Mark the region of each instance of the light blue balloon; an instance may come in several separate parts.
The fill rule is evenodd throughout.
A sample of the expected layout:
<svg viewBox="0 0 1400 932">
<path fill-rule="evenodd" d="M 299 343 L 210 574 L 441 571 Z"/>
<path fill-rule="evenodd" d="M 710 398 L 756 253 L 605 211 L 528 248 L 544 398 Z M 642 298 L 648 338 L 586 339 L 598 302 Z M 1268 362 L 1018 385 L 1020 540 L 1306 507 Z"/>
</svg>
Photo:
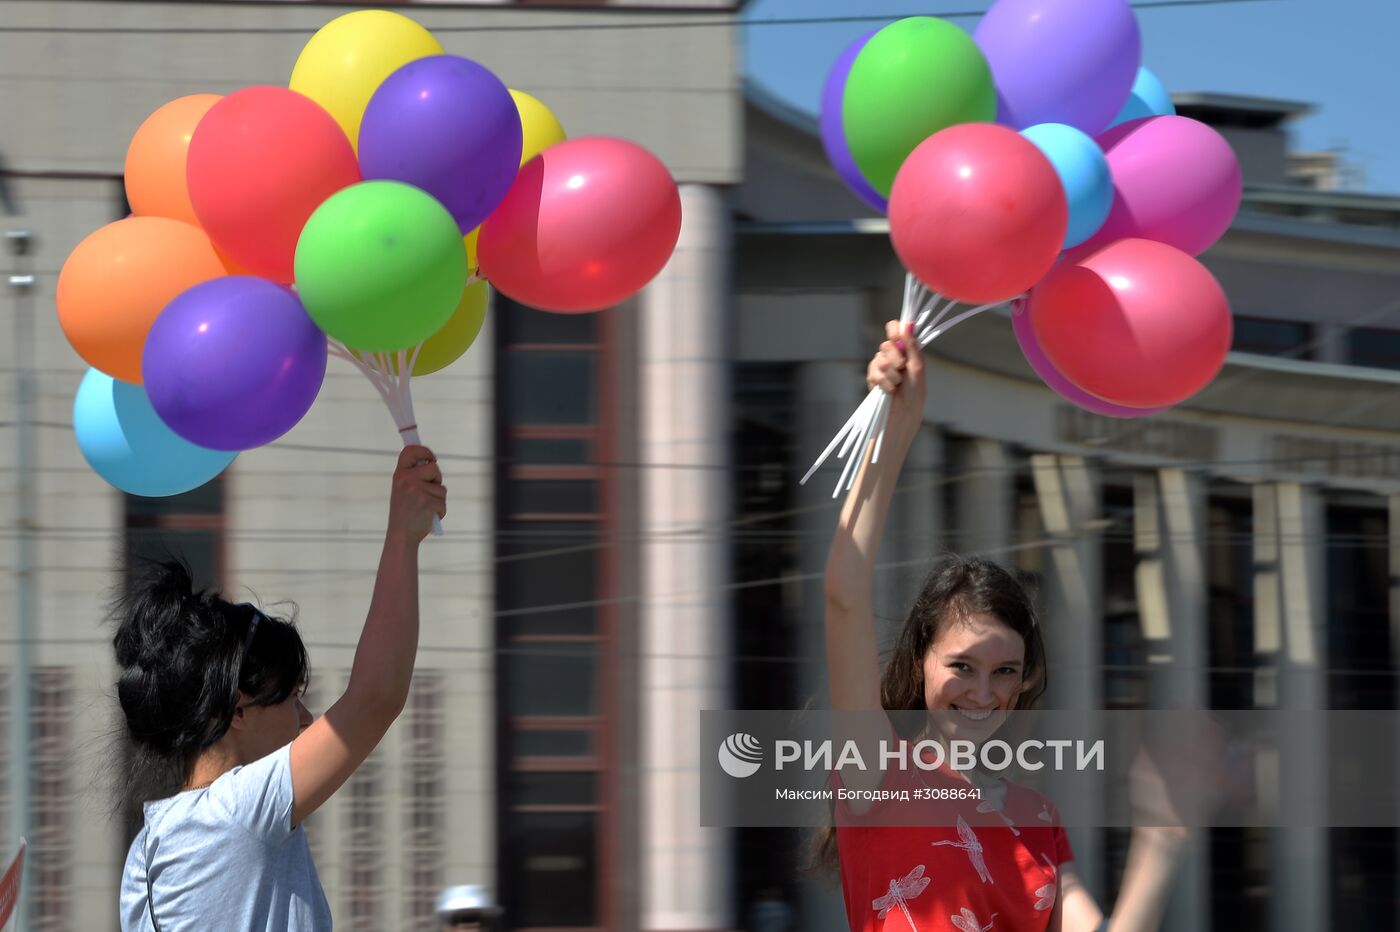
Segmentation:
<svg viewBox="0 0 1400 932">
<path fill-rule="evenodd" d="M 1111 173 L 1103 152 L 1092 138 L 1076 128 L 1064 124 L 1044 123 L 1026 128 L 1020 133 L 1038 147 L 1055 168 L 1066 194 L 1068 206 L 1068 225 L 1063 248 L 1068 249 L 1087 240 L 1096 233 L 1106 220 L 1112 207 L 1114 194 Z"/>
<path fill-rule="evenodd" d="M 1156 116 L 1175 115 L 1176 111 L 1169 94 L 1158 78 L 1145 67 L 1140 67 L 1128 98 L 1118 116 L 1110 123 L 1108 128 L 1136 119 Z"/>
<path fill-rule="evenodd" d="M 126 492 L 145 497 L 171 496 L 194 489 L 219 475 L 233 460 L 238 453 L 206 449 L 181 438 L 162 422 L 151 405 L 142 386 L 122 382 L 91 368 L 80 384 L 74 403 L 73 422 L 79 448 L 91 467 L 110 484 Z"/>
</svg>

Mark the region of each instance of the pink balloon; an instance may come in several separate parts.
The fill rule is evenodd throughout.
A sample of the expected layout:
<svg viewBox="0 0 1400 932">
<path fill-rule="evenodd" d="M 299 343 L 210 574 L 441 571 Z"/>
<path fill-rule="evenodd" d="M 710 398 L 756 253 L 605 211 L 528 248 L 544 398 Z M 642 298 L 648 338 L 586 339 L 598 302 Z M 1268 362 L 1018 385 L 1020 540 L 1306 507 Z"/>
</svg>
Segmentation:
<svg viewBox="0 0 1400 932">
<path fill-rule="evenodd" d="M 1006 300 L 1026 292 L 1052 267 L 1063 244 L 1068 221 L 1068 209 L 1064 189 L 1053 166 L 1035 145 L 1011 129 L 988 123 L 967 123 L 946 128 L 923 141 L 906 159 L 895 178 L 889 200 L 890 235 L 894 247 L 905 267 L 935 292 L 967 303 L 980 304 Z"/>
<path fill-rule="evenodd" d="M 482 275 L 503 294 L 538 309 L 568 313 L 592 311 L 616 305 L 641 289 L 665 266 L 679 237 L 682 210 L 676 184 L 662 162 L 636 143 L 609 137 L 581 137 L 551 146 L 522 167 L 506 197 L 481 227 L 477 251 Z"/>
<path fill-rule="evenodd" d="M 1093 396 L 1077 387 L 1056 370 L 1040 346 L 1035 336 L 1028 303 L 1023 300 L 1012 303 L 1013 329 L 1024 356 L 1034 371 L 1048 387 L 1066 400 L 1090 412 L 1110 417 L 1127 419 L 1151 415 L 1169 409 L 1165 407 L 1147 408 L 1137 408 L 1113 404 Z"/>
<path fill-rule="evenodd" d="M 1232 340 L 1232 320 L 1228 301 L 1219 283 L 1197 260 L 1172 246 L 1144 239 L 1124 239 L 1073 260 L 1062 262 L 1030 293 L 1030 316 L 1036 339 L 1053 366 L 1075 386 L 1107 402 L 1134 408 L 1170 406 L 1183 401 L 1207 385 L 1221 369 Z"/>
<path fill-rule="evenodd" d="M 1230 144 L 1211 127 L 1183 116 L 1167 115 L 1134 120 L 1109 129 L 1096 138 L 1107 158 L 1116 193 L 1110 215 L 1098 232 L 1073 254 L 1079 255 L 1122 238 L 1144 238 L 1166 243 L 1192 255 L 1198 255 L 1217 241 L 1229 227 L 1239 207 L 1242 195 L 1242 178 L 1238 161 Z"/>
</svg>

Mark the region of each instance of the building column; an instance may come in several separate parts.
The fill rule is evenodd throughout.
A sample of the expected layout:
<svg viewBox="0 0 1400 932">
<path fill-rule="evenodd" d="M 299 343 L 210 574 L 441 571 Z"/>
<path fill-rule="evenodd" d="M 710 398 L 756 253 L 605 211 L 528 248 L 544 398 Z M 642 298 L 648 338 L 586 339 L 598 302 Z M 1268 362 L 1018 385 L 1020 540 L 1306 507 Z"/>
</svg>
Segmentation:
<svg viewBox="0 0 1400 932">
<path fill-rule="evenodd" d="M 1164 469 L 1154 473 L 1138 473 L 1134 485 L 1134 539 L 1137 556 L 1136 584 L 1143 636 L 1146 643 L 1151 709 L 1203 709 L 1207 704 L 1205 628 L 1209 614 L 1205 567 L 1205 483 L 1201 476 L 1178 469 Z M 1165 917 L 1164 928 L 1188 932 L 1209 927 L 1209 839 L 1196 832 L 1189 843 Z"/>
<path fill-rule="evenodd" d="M 1011 457 L 1002 441 L 984 438 L 974 438 L 959 446 L 958 461 L 952 464 L 950 480 L 954 482 L 953 526 L 957 532 L 957 541 L 947 541 L 947 546 L 965 554 L 983 553 L 1007 565 L 1015 562 L 1009 551 L 1013 536 L 1014 487 Z"/>
<path fill-rule="evenodd" d="M 1256 650 L 1261 666 L 1256 682 L 1256 706 L 1301 712 L 1326 709 L 1325 656 L 1325 516 L 1320 493 L 1297 483 L 1259 483 L 1254 489 L 1255 603 Z M 1274 829 L 1271 928 L 1280 932 L 1299 932 L 1328 927 L 1329 847 L 1325 828 L 1287 826 Z M 1306 729 L 1289 729 L 1279 736 L 1278 755 L 1261 767 L 1259 792 L 1283 815 L 1310 810 L 1326 804 L 1326 779 L 1320 765 L 1326 751 L 1325 738 Z"/>
<path fill-rule="evenodd" d="M 1046 578 L 1040 599 L 1050 683 L 1044 704 L 1048 709 L 1078 712 L 1091 729 L 1096 729 L 1102 706 L 1103 683 L 1102 666 L 1102 543 L 1099 490 L 1096 470 L 1080 456 L 1035 453 L 1031 458 L 1032 473 L 1044 528 L 1049 539 Z M 1088 827 L 1067 828 L 1079 869 L 1091 890 L 1100 891 L 1105 878 L 1102 831 L 1092 826 L 1103 821 L 1095 818 Z M 1102 807 L 1103 789 L 1096 773 L 1087 772 L 1072 782 L 1075 798 L 1074 811 L 1090 813 Z"/>
<path fill-rule="evenodd" d="M 700 826 L 700 711 L 729 707 L 729 524 L 731 520 L 729 432 L 730 388 L 729 263 L 732 250 L 728 207 L 720 190 L 702 185 L 681 186 L 683 219 L 679 242 L 667 266 L 640 297 L 641 509 L 641 748 L 641 929 L 651 930 L 718 930 L 734 926 L 729 831 Z"/>
</svg>

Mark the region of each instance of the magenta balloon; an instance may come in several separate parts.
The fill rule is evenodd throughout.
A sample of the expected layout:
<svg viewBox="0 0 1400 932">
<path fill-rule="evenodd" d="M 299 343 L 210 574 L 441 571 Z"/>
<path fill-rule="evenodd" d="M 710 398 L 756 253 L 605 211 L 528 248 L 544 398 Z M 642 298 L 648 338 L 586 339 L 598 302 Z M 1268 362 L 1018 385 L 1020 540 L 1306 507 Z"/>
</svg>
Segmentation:
<svg viewBox="0 0 1400 932">
<path fill-rule="evenodd" d="M 1141 38 L 1134 12 L 1126 0 L 997 0 L 983 17 L 973 35 L 991 67 L 998 94 L 998 122 L 1018 130 L 1040 123 L 1062 123 L 1094 135 L 1108 126 L 1127 101 L 1141 62 Z"/>
<path fill-rule="evenodd" d="M 1166 243 L 1194 256 L 1206 250 L 1228 229 L 1241 203 L 1242 179 L 1239 163 L 1230 144 L 1211 127 L 1186 117 L 1171 115 L 1135 120 L 1110 129 L 1097 138 L 1107 158 L 1115 189 L 1114 203 L 1107 220 L 1096 235 L 1074 251 L 1080 255 L 1121 239 L 1140 238 Z"/>
<path fill-rule="evenodd" d="M 180 436 L 200 446 L 218 450 L 244 450 L 270 442 L 285 434 L 306 414 L 320 390 L 327 364 L 327 341 L 290 288 L 254 276 L 231 276 L 206 281 L 185 291 L 166 306 L 150 330 L 143 352 L 142 374 L 148 396 L 160 419 Z"/>
<path fill-rule="evenodd" d="M 1041 348 L 1035 334 L 1028 303 L 1024 301 L 1017 301 L 1012 304 L 1012 317 L 1013 329 L 1024 356 L 1035 372 L 1048 387 L 1066 400 L 1092 413 L 1115 418 L 1128 419 L 1146 416 L 1168 410 L 1168 407 L 1136 408 L 1111 403 L 1088 393 L 1074 385 L 1057 370 Z"/>
<path fill-rule="evenodd" d="M 522 148 L 522 129 L 518 111 L 506 86 L 486 67 L 460 56 L 438 55 L 412 61 L 395 71 L 378 87 L 365 109 L 358 137 L 358 156 L 363 178 L 396 180 L 419 187 L 438 199 L 452 213 L 464 235 L 479 226 L 507 194 L 519 167 Z"/>
<path fill-rule="evenodd" d="M 866 44 L 879 30 L 872 30 L 849 45 L 833 65 L 826 79 L 820 111 L 820 131 L 823 144 L 831 164 L 844 183 L 866 203 L 881 213 L 888 212 L 888 201 L 873 188 L 856 165 L 846 140 L 843 113 L 843 102 L 846 82 L 855 59 Z"/>
</svg>

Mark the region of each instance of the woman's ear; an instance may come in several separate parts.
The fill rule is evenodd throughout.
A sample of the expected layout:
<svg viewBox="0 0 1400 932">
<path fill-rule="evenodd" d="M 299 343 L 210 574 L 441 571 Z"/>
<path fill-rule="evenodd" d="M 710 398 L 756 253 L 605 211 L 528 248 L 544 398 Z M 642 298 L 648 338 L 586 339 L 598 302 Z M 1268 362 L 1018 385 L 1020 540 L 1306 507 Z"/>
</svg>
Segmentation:
<svg viewBox="0 0 1400 932">
<path fill-rule="evenodd" d="M 240 729 L 246 720 L 246 716 L 245 709 L 249 698 L 240 690 L 236 693 L 235 708 L 230 725 L 231 728 Z"/>
</svg>

